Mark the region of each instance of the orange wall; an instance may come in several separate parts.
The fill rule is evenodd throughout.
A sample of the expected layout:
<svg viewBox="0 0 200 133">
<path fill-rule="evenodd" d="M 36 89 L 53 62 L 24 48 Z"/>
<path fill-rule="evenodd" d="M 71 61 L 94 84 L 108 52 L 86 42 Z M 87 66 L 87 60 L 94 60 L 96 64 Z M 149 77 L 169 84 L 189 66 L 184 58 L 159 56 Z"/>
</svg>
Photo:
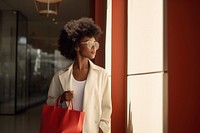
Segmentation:
<svg viewBox="0 0 200 133">
<path fill-rule="evenodd" d="M 126 8 L 127 10 L 126 0 L 112 0 L 112 64 L 111 77 L 112 91 L 113 109 L 112 118 L 111 129 L 112 133 L 125 133 L 126 115 L 126 82 L 127 62 L 127 33 L 126 26 L 127 28 L 127 23 Z"/>
<path fill-rule="evenodd" d="M 200 132 L 200 0 L 168 0 L 168 61 L 169 83 L 169 105 L 168 112 L 168 133 L 195 133 Z"/>
<path fill-rule="evenodd" d="M 112 3 L 113 4 L 112 11 L 113 12 L 112 17 L 112 60 L 111 81 L 112 95 L 113 111 L 111 121 L 111 129 L 112 133 L 125 133 L 126 128 L 126 82 L 127 56 L 127 31 L 126 29 L 127 23 L 126 8 L 127 10 L 126 0 L 113 0 Z M 95 1 L 91 0 L 91 15 L 94 18 L 96 23 L 100 25 L 100 26 L 103 30 L 104 34 L 102 38 L 100 40 L 101 46 L 97 53 L 97 55 L 95 59 L 96 64 L 104 67 L 105 65 L 105 47 L 104 43 L 105 39 L 105 30 L 106 32 L 105 25 L 106 19 L 105 13 L 106 9 L 105 2 L 107 0 L 97 0 Z M 92 11 L 96 12 L 93 15 Z M 95 6 L 95 8 L 92 7 L 93 6 Z"/>
</svg>

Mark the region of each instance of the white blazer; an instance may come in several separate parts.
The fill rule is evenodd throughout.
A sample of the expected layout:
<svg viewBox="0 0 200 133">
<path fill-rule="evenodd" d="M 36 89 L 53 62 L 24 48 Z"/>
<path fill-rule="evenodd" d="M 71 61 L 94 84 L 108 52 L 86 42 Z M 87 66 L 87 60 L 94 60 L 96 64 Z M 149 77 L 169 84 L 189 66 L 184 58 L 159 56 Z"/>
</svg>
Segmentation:
<svg viewBox="0 0 200 133">
<path fill-rule="evenodd" d="M 109 133 L 110 131 L 110 125 L 112 108 L 111 95 L 111 89 L 108 74 L 105 69 L 102 68 L 94 64 L 90 61 L 89 60 L 90 65 L 90 69 L 88 75 L 84 91 L 83 106 L 83 112 L 85 112 L 85 118 L 83 128 L 83 132 L 81 133 L 97 133 L 99 132 L 99 128 L 101 128 L 104 133 Z M 54 105 L 57 98 L 62 95 L 64 91 L 73 90 L 72 85 L 72 74 L 73 64 L 68 67 L 60 70 L 56 73 L 55 74 L 51 82 L 48 94 L 47 104 L 52 106 Z M 66 103 L 64 101 L 62 107 L 66 107 Z"/>
</svg>

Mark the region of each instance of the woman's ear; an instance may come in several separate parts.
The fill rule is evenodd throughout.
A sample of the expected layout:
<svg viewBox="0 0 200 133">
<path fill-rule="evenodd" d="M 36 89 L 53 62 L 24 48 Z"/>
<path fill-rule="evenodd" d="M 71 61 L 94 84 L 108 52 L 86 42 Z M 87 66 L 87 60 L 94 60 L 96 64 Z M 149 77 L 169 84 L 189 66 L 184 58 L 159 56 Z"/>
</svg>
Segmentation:
<svg viewBox="0 0 200 133">
<path fill-rule="evenodd" d="M 76 47 L 75 45 L 75 51 L 79 51 L 80 49 L 81 48 L 77 45 Z"/>
</svg>

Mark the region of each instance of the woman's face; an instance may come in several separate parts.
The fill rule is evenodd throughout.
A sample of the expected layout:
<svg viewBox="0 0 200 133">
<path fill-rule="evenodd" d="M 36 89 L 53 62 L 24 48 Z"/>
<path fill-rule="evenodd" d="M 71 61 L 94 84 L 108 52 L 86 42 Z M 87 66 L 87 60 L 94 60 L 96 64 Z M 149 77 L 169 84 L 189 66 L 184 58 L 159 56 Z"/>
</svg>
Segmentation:
<svg viewBox="0 0 200 133">
<path fill-rule="evenodd" d="M 96 55 L 96 51 L 97 51 L 99 47 L 99 43 L 96 41 L 94 37 L 84 37 L 80 42 L 78 50 L 79 55 L 84 58 L 94 59 Z"/>
</svg>

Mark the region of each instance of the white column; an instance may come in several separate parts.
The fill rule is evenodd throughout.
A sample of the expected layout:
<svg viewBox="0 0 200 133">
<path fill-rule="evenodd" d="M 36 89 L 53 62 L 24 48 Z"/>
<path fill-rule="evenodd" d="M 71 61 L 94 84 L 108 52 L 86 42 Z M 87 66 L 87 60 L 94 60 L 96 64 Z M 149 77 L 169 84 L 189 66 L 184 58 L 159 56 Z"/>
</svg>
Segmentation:
<svg viewBox="0 0 200 133">
<path fill-rule="evenodd" d="M 127 132 L 142 133 L 163 133 L 164 129 L 164 119 L 165 111 L 166 107 L 164 98 L 166 86 L 166 80 L 167 74 L 164 70 L 164 27 L 163 18 L 164 14 L 163 10 L 163 0 L 128 0 L 128 54 L 127 91 L 127 124 L 128 128 Z"/>
</svg>

